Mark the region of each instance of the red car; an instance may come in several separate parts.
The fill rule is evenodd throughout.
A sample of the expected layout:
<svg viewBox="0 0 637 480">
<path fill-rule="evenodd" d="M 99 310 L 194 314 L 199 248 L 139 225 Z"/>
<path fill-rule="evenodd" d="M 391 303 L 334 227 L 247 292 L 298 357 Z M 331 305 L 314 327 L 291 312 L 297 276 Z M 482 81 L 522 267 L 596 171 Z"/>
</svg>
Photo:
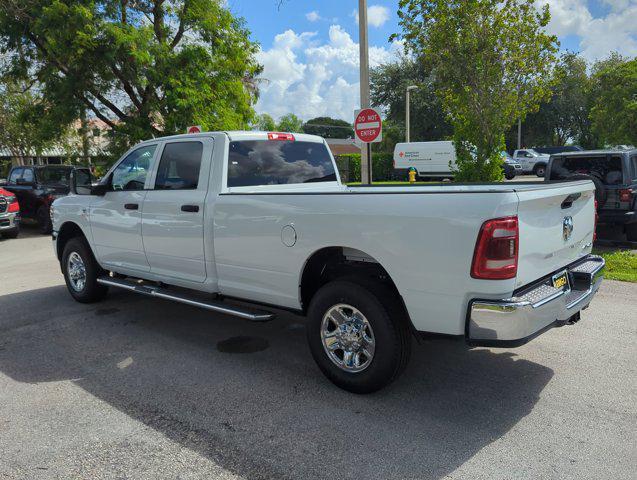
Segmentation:
<svg viewBox="0 0 637 480">
<path fill-rule="evenodd" d="M 20 213 L 20 207 L 16 196 L 12 193 L 0 187 L 0 236 L 7 238 L 15 238 L 19 235 Z"/>
</svg>

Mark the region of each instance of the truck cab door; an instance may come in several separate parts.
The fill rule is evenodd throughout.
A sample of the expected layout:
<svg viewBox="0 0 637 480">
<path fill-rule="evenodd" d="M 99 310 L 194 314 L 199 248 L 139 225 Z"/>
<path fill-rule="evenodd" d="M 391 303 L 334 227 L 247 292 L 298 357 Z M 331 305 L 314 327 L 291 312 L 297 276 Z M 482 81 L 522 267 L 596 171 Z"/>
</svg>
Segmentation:
<svg viewBox="0 0 637 480">
<path fill-rule="evenodd" d="M 142 232 L 145 251 L 152 273 L 162 276 L 187 282 L 203 283 L 207 279 L 216 284 L 216 278 L 212 254 L 213 242 L 205 240 L 208 236 L 205 231 L 206 205 L 213 149 L 213 139 L 208 136 L 195 139 L 187 139 L 166 142 L 163 146 L 151 186 L 145 197 L 142 218 Z M 212 224 L 209 228 L 211 234 Z"/>
<path fill-rule="evenodd" d="M 110 174 L 109 189 L 103 197 L 98 197 L 91 203 L 90 214 L 91 229 L 98 259 L 104 267 L 123 273 L 130 271 L 149 271 L 150 267 L 143 248 L 141 226 L 143 202 L 147 192 L 146 188 L 154 162 L 157 144 L 140 146 L 124 157 Z"/>
</svg>

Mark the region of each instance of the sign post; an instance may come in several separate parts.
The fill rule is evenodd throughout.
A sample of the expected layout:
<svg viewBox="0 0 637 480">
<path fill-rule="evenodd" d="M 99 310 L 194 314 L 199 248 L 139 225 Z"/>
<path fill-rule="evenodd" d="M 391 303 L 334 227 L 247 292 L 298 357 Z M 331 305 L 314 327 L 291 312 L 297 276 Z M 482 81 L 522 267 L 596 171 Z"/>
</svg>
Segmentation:
<svg viewBox="0 0 637 480">
<path fill-rule="evenodd" d="M 371 144 L 382 141 L 382 119 L 380 113 L 376 110 L 372 108 L 365 108 L 355 111 L 354 130 L 356 142 L 363 145 L 361 150 L 365 152 L 368 160 L 369 160 L 368 169 L 362 169 L 361 182 L 363 185 L 372 183 L 371 155 Z M 361 162 L 363 162 L 365 155 L 361 155 Z M 367 178 L 363 178 L 363 173 L 367 173 Z"/>
<path fill-rule="evenodd" d="M 361 110 L 370 107 L 370 91 L 369 68 L 368 32 L 367 11 L 367 0 L 359 0 L 359 44 L 360 66 L 360 102 Z M 366 143 L 365 148 L 361 149 L 361 184 L 371 184 L 372 176 L 371 148 Z"/>
</svg>

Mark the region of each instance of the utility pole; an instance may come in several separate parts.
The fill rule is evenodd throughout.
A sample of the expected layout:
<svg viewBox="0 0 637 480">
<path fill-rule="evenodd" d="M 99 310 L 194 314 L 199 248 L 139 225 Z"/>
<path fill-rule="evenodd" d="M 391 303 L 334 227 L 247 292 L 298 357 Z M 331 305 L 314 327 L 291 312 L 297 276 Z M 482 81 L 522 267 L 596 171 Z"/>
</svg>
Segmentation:
<svg viewBox="0 0 637 480">
<path fill-rule="evenodd" d="M 406 88 L 406 142 L 409 143 L 410 141 L 410 91 L 414 90 L 418 88 L 419 87 L 415 85 L 411 85 Z"/>
<path fill-rule="evenodd" d="M 361 109 L 370 107 L 370 92 L 369 69 L 368 35 L 367 14 L 367 0 L 359 0 L 359 37 L 360 59 L 360 103 Z M 371 143 L 364 143 L 361 149 L 361 182 L 363 185 L 372 183 L 372 166 Z"/>
<path fill-rule="evenodd" d="M 518 129 L 517 148 L 518 150 L 522 148 L 521 143 L 522 133 L 521 118 L 519 118 L 518 121 Z"/>
</svg>

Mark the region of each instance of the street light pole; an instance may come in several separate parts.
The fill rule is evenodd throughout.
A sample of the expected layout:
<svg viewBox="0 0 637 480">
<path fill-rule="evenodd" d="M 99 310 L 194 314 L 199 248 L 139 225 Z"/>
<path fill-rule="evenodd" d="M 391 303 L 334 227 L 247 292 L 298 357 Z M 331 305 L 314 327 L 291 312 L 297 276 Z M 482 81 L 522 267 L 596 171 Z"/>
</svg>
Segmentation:
<svg viewBox="0 0 637 480">
<path fill-rule="evenodd" d="M 359 37 L 360 59 L 360 99 L 361 109 L 370 108 L 370 92 L 369 69 L 368 36 L 367 13 L 367 0 L 359 0 Z M 363 143 L 361 150 L 361 184 L 371 184 L 372 178 L 371 144 Z"/>
<path fill-rule="evenodd" d="M 414 85 L 412 85 L 407 87 L 406 92 L 406 142 L 409 143 L 410 141 L 410 91 L 414 90 L 418 88 L 418 86 Z"/>
</svg>

